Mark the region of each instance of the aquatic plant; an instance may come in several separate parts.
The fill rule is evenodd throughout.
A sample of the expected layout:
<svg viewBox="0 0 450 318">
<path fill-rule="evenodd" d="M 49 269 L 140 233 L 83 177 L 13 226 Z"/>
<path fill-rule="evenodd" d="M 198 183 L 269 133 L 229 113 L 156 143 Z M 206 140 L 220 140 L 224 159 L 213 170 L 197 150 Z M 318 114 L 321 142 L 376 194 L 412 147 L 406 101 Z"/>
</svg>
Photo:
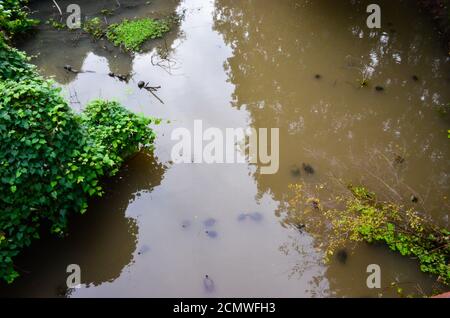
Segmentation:
<svg viewBox="0 0 450 318">
<path fill-rule="evenodd" d="M 83 23 L 83 30 L 88 33 L 92 35 L 95 39 L 99 39 L 103 37 L 105 35 L 107 26 L 106 25 L 99 17 L 95 17 L 91 19 L 89 19 Z"/>
<path fill-rule="evenodd" d="M 52 27 L 56 29 L 61 30 L 66 28 L 66 24 L 62 23 L 57 21 L 52 18 L 51 18 L 45 22 L 47 23 L 45 24 L 48 24 L 52 26 Z"/>
<path fill-rule="evenodd" d="M 80 115 L 73 113 L 53 82 L 38 75 L 34 67 L 28 64 L 25 54 L 10 47 L 0 38 L 0 127 L 0 279 L 10 283 L 18 276 L 13 261 L 16 256 L 35 239 L 39 238 L 41 224 L 49 224 L 51 232 L 61 235 L 65 235 L 68 218 L 72 213 L 82 213 L 86 211 L 89 197 L 102 195 L 103 191 L 101 183 L 102 178 L 114 175 L 127 157 L 141 149 L 150 149 L 156 135 L 148 125 L 155 122 L 151 119 L 133 114 L 116 102 L 98 101 L 91 102 Z"/>
<path fill-rule="evenodd" d="M 125 20 L 118 24 L 113 24 L 109 26 L 106 34 L 108 39 L 116 46 L 121 46 L 130 51 L 139 51 L 143 43 L 149 39 L 154 39 L 162 37 L 167 32 L 170 30 L 169 22 L 157 20 L 149 18 L 141 18 L 143 19 L 129 20 Z"/>
<path fill-rule="evenodd" d="M 352 241 L 365 241 L 371 243 L 377 242 L 386 244 L 392 250 L 398 252 L 402 255 L 417 258 L 422 272 L 438 275 L 438 280 L 450 286 L 450 266 L 448 262 L 450 257 L 450 231 L 435 226 L 431 220 L 425 218 L 413 209 L 405 209 L 397 204 L 377 201 L 376 195 L 363 187 L 348 186 L 353 196 L 345 201 L 346 210 L 327 212 L 333 216 L 332 222 L 335 235 L 341 237 L 344 232 Z"/>
<path fill-rule="evenodd" d="M 295 226 L 306 222 L 306 230 L 317 239 L 318 244 L 325 252 L 325 261 L 330 261 L 333 256 L 339 257 L 336 253 L 353 242 L 383 243 L 390 249 L 399 253 L 404 256 L 412 257 L 418 260 L 422 272 L 438 275 L 438 281 L 450 286 L 450 231 L 438 227 L 414 209 L 406 209 L 402 206 L 392 202 L 379 201 L 376 194 L 361 186 L 348 186 L 348 194 L 333 198 L 334 204 L 340 206 L 333 209 L 324 208 L 318 199 L 312 198 L 305 191 L 304 187 L 300 184 L 294 184 L 289 187 L 291 192 L 287 204 L 287 212 L 283 223 Z M 312 201 L 317 204 L 311 205 Z"/>
<path fill-rule="evenodd" d="M 109 9 L 105 9 L 107 8 L 103 9 L 99 12 L 103 15 L 106 16 L 112 16 L 113 14 L 113 10 Z"/>
</svg>

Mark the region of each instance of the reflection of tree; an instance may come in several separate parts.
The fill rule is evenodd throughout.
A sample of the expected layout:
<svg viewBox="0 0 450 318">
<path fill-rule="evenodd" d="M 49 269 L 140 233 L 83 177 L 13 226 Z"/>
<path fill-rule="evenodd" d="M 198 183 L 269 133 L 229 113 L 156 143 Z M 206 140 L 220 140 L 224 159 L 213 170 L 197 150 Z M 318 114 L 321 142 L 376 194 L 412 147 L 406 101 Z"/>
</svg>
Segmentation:
<svg viewBox="0 0 450 318">
<path fill-rule="evenodd" d="M 267 192 L 278 202 L 289 201 L 286 195 L 289 183 L 305 183 L 312 197 L 318 196 L 321 203 L 328 203 L 331 195 L 341 190 L 331 184 L 353 182 L 369 182 L 371 190 L 380 190 L 380 195 L 409 203 L 411 194 L 417 194 L 438 223 L 445 217 L 448 206 L 442 199 L 448 189 L 449 151 L 445 133 L 446 125 L 434 110 L 450 98 L 446 76 L 448 65 L 431 34 L 432 30 L 413 4 L 394 1 L 380 1 L 383 11 L 383 30 L 369 31 L 365 25 L 367 1 L 288 1 L 252 0 L 246 1 L 216 0 L 214 27 L 232 49 L 232 55 L 223 66 L 234 88 L 232 105 L 249 113 L 250 125 L 256 128 L 280 127 L 280 171 L 275 175 L 254 174 L 260 197 Z M 336 290 L 336 286 L 348 284 L 351 273 L 342 271 L 338 264 L 331 264 L 328 274 L 332 289 Z M 315 167 L 316 174 L 308 177 L 302 170 L 300 175 L 291 172 L 301 167 L 301 162 L 309 162 Z M 297 217 L 286 218 L 282 206 L 278 215 L 285 226 L 299 226 Z M 320 225 L 320 217 L 316 215 L 311 219 L 301 219 L 308 233 L 308 222 Z M 369 87 L 359 88 L 363 77 L 368 79 Z M 377 85 L 382 85 L 386 91 L 379 94 L 373 89 Z M 399 156 L 405 159 L 404 163 L 396 165 L 396 160 Z M 412 79 L 415 73 L 421 80 Z M 347 290 L 339 295 L 348 295 Z"/>
<path fill-rule="evenodd" d="M 410 23 L 402 22 L 420 17 L 410 4 L 382 1 L 385 30 L 367 32 L 364 20 L 366 1 L 344 1 L 337 5 L 335 1 L 245 1 L 217 0 L 216 5 L 214 26 L 234 52 L 224 65 L 230 81 L 235 87 L 233 95 L 233 107 L 244 108 L 250 113 L 250 124 L 255 127 L 280 127 L 280 173 L 274 176 L 255 175 L 261 193 L 270 192 L 278 201 L 287 186 L 285 180 L 293 164 L 299 165 L 304 160 L 313 160 L 319 171 L 334 170 L 329 161 L 352 162 L 352 157 L 365 156 L 373 148 L 382 147 L 392 160 L 397 155 L 405 154 L 414 167 L 427 165 L 431 158 L 434 162 L 435 174 L 420 169 L 405 175 L 405 182 L 421 179 L 419 192 L 427 190 L 431 184 L 436 184 L 436 176 L 445 174 L 449 167 L 445 154 L 448 150 L 447 141 L 436 134 L 446 127 L 430 107 L 441 104 L 450 97 L 444 81 L 435 80 L 444 78 L 447 66 L 442 58 L 429 48 L 434 47 L 432 38 L 417 35 L 425 32 L 423 19 L 416 20 L 416 30 L 402 33 L 400 39 L 398 33 L 411 28 Z M 358 88 L 358 81 L 366 69 L 371 69 L 370 88 Z M 347 164 L 341 172 L 348 176 L 357 176 L 364 173 Z M 419 68 L 423 80 L 415 83 L 410 76 Z M 389 93 L 377 94 L 373 87 L 379 84 L 385 86 Z M 325 156 L 322 160 L 309 154 L 320 152 Z M 313 77 L 318 73 L 323 77 L 318 80 Z M 398 25 L 386 22 L 400 20 Z M 398 17 L 397 12 L 404 12 L 404 17 Z M 440 187 L 449 187 L 440 180 Z M 426 69 L 420 68 L 423 64 L 431 66 Z"/>
<path fill-rule="evenodd" d="M 67 239 L 59 239 L 51 236 L 42 238 L 28 251 L 24 252 L 17 262 L 21 276 L 13 285 L 4 287 L 0 294 L 7 295 L 52 297 L 66 293 L 65 284 L 67 276 L 66 267 L 70 264 L 78 264 L 81 269 L 81 283 L 87 286 L 98 285 L 104 282 L 112 281 L 120 275 L 124 267 L 132 263 L 133 254 L 136 248 L 138 227 L 135 219 L 126 216 L 127 207 L 142 193 L 150 192 L 161 183 L 165 170 L 165 166 L 158 162 L 153 155 L 140 153 L 126 163 L 117 176 L 107 181 L 105 185 L 106 193 L 102 198 L 92 200 L 85 215 L 78 215 L 73 217 L 70 223 Z"/>
</svg>

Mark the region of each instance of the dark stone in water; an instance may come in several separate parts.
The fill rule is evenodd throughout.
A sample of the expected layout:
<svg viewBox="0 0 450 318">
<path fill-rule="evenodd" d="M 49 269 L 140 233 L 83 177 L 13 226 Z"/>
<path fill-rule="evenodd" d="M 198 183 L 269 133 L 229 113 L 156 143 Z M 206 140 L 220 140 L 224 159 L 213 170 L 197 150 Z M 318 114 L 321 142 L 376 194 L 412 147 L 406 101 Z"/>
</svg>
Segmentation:
<svg viewBox="0 0 450 318">
<path fill-rule="evenodd" d="M 348 258 L 348 254 L 346 250 L 345 249 L 341 249 L 337 252 L 336 256 L 339 262 L 343 264 L 346 264 L 346 262 Z"/>
<path fill-rule="evenodd" d="M 143 245 L 138 252 L 138 255 L 141 255 L 149 251 L 150 249 L 147 245 Z"/>
<path fill-rule="evenodd" d="M 145 87 L 145 82 L 143 81 L 139 81 L 138 83 L 138 87 L 141 89 Z"/>
<path fill-rule="evenodd" d="M 72 70 L 72 66 L 70 65 L 66 65 L 65 64 L 64 69 L 70 71 Z"/>
<path fill-rule="evenodd" d="M 252 220 L 258 222 L 262 220 L 263 219 L 263 215 L 262 214 L 258 212 L 253 212 L 255 213 L 250 213 L 249 216 Z"/>
<path fill-rule="evenodd" d="M 315 172 L 315 171 L 311 165 L 309 164 L 307 164 L 303 163 L 302 166 L 304 171 L 308 174 L 314 174 Z"/>
<path fill-rule="evenodd" d="M 244 221 L 247 217 L 248 215 L 245 213 L 241 213 L 240 215 L 239 213 L 238 220 L 239 221 Z"/>
<path fill-rule="evenodd" d="M 405 159 L 399 155 L 397 155 L 394 160 L 395 163 L 397 164 L 401 164 L 405 162 Z"/>
<path fill-rule="evenodd" d="M 384 91 L 384 87 L 378 85 L 378 86 L 375 87 L 375 90 L 379 92 Z"/>
<path fill-rule="evenodd" d="M 299 177 L 301 174 L 300 168 L 296 167 L 295 167 L 291 169 L 291 175 L 294 177 Z"/>
<path fill-rule="evenodd" d="M 297 229 L 301 234 L 306 226 L 305 224 L 295 224 L 296 229 Z"/>
<path fill-rule="evenodd" d="M 189 220 L 183 220 L 181 224 L 182 228 L 186 228 L 190 227 L 191 223 Z"/>
<path fill-rule="evenodd" d="M 56 287 L 56 295 L 59 297 L 65 297 L 67 292 L 67 289 L 66 285 L 62 284 Z"/>
<path fill-rule="evenodd" d="M 316 74 L 315 77 L 315 79 L 320 79 L 323 77 L 319 74 Z"/>
<path fill-rule="evenodd" d="M 205 227 L 211 227 L 215 225 L 216 221 L 214 218 L 209 218 L 203 222 Z"/>
<path fill-rule="evenodd" d="M 412 79 L 417 82 L 418 80 L 419 82 L 419 80 L 418 76 L 414 75 L 413 74 Z"/>
<path fill-rule="evenodd" d="M 213 280 L 207 275 L 206 274 L 203 280 L 203 283 L 204 287 L 207 292 L 213 292 L 215 288 L 215 285 Z"/>
<path fill-rule="evenodd" d="M 319 209 L 319 202 L 317 200 L 313 200 L 312 203 L 312 207 L 315 209 Z"/>
<path fill-rule="evenodd" d="M 419 201 L 419 198 L 414 195 L 412 195 L 410 199 L 411 199 L 411 202 L 416 203 L 420 202 Z"/>
<path fill-rule="evenodd" d="M 250 218 L 252 221 L 259 222 L 263 219 L 263 215 L 259 212 L 255 212 L 251 213 L 243 213 L 239 214 L 238 219 L 238 221 L 243 221 L 247 219 L 248 218 Z"/>
<path fill-rule="evenodd" d="M 206 235 L 211 238 L 216 238 L 218 235 L 219 234 L 215 231 L 214 231 L 209 230 L 205 231 Z"/>
<path fill-rule="evenodd" d="M 108 75 L 111 77 L 115 77 L 115 74 L 113 72 L 109 72 Z"/>
</svg>

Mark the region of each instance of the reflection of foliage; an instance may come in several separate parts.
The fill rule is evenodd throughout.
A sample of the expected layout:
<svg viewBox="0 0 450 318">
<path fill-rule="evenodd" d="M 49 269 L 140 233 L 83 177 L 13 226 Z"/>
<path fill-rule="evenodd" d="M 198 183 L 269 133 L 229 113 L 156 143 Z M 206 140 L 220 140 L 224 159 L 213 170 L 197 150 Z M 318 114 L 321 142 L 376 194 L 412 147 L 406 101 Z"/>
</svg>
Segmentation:
<svg viewBox="0 0 450 318">
<path fill-rule="evenodd" d="M 299 256 L 301 257 L 301 262 L 294 265 L 289 273 L 288 277 L 291 278 L 295 275 L 301 277 L 306 271 L 317 268 L 317 267 L 321 262 L 320 256 L 317 254 L 312 252 L 309 246 L 307 248 L 304 243 L 298 240 L 300 239 L 291 236 L 291 241 L 283 244 L 279 247 L 279 251 L 287 256 L 294 252 L 296 257 Z"/>
<path fill-rule="evenodd" d="M 283 226 L 301 230 L 313 237 L 315 246 L 325 250 L 329 243 L 331 223 L 324 215 L 324 210 L 338 208 L 345 210 L 345 201 L 335 200 L 340 195 L 349 194 L 343 179 L 365 185 L 386 201 L 412 205 L 410 198 L 412 194 L 421 199 L 413 205 L 428 215 L 445 218 L 449 205 L 446 199 L 448 163 L 445 159 L 447 152 L 441 138 L 436 138 L 436 126 L 421 121 L 422 107 L 430 104 L 419 100 L 424 92 L 430 91 L 429 95 L 439 97 L 439 103 L 446 99 L 444 63 L 441 55 L 430 54 L 433 38 L 416 36 L 423 31 L 397 36 L 394 30 L 383 30 L 367 33 L 360 16 L 366 11 L 362 1 L 346 1 L 338 8 L 330 1 L 247 1 L 217 0 L 214 19 L 214 29 L 218 31 L 233 52 L 224 65 L 229 82 L 233 84 L 233 106 L 248 111 L 250 125 L 254 127 L 280 127 L 281 140 L 280 157 L 286 158 L 280 164 L 280 173 L 268 176 L 254 174 L 258 188 L 258 198 L 267 193 L 281 203 L 277 213 Z M 407 80 L 400 72 L 392 72 L 399 64 L 411 70 L 422 65 L 437 65 L 432 70 L 423 72 L 419 77 L 434 79 L 427 83 L 409 79 L 412 84 L 398 89 L 402 97 L 400 106 L 398 96 L 394 99 L 388 96 L 382 101 L 376 97 L 365 95 L 368 91 L 355 89 L 362 84 L 369 85 L 383 79 L 396 82 Z M 316 167 L 317 173 L 311 177 L 306 177 L 298 171 L 296 175 L 289 174 L 292 165 L 299 166 L 305 159 Z M 391 13 L 408 5 L 385 1 Z M 334 49 L 342 44 L 344 39 L 351 44 L 340 50 Z M 333 34 L 327 41 L 321 36 L 329 32 Z M 286 183 L 298 182 L 287 191 Z M 314 74 L 322 74 L 321 80 L 314 79 Z M 399 106 L 403 109 L 397 113 L 392 110 Z M 364 37 L 359 39 L 360 31 L 364 31 Z M 414 16 L 410 10 L 404 16 Z M 318 86 L 321 92 L 314 93 Z"/>
<path fill-rule="evenodd" d="M 416 190 L 435 194 L 447 188 L 437 184 L 439 173 L 444 176 L 449 164 L 444 159 L 447 152 L 442 143 L 442 138 L 436 138 L 436 126 L 427 124 L 420 119 L 423 114 L 432 115 L 428 110 L 423 112 L 422 107 L 448 100 L 445 88 L 445 66 L 440 55 L 436 56 L 427 51 L 433 43 L 426 38 L 402 35 L 402 39 L 383 31 L 374 31 L 355 42 L 354 28 L 360 29 L 360 14 L 366 10 L 361 1 L 345 1 L 339 9 L 329 1 L 245 1 L 217 0 L 213 26 L 223 37 L 224 41 L 233 51 L 224 66 L 229 82 L 233 84 L 233 106 L 237 108 L 243 107 L 249 114 L 249 124 L 255 127 L 280 127 L 280 157 L 288 158 L 280 162 L 280 173 L 273 176 L 255 175 L 260 193 L 271 193 L 276 201 L 283 197 L 284 188 L 275 186 L 284 183 L 283 170 L 288 171 L 294 160 L 312 160 L 306 157 L 305 148 L 325 152 L 323 158 L 316 158 L 318 166 L 325 158 L 347 159 L 339 170 L 332 164 L 326 167 L 336 173 L 341 171 L 348 175 L 364 175 L 366 171 L 357 170 L 350 162 L 363 156 L 371 145 L 394 148 L 399 145 L 414 157 L 415 165 L 407 168 L 419 170 L 416 166 L 426 166 L 431 159 L 436 160 L 432 173 L 423 174 Z M 377 85 L 380 80 L 392 81 L 399 95 L 393 94 L 382 100 L 378 97 L 368 95 L 369 91 L 354 89 L 361 85 Z M 392 76 L 392 69 L 400 63 L 411 71 L 420 65 L 437 65 L 429 71 L 424 71 L 420 78 L 436 78 L 428 83 L 416 81 L 397 72 Z M 406 5 L 396 3 L 388 6 L 390 13 L 402 8 Z M 341 45 L 344 39 L 352 44 L 341 50 L 335 50 L 335 45 Z M 437 101 L 420 101 L 421 96 L 435 96 Z M 324 42 L 322 35 L 329 32 L 337 35 Z M 427 203 L 427 210 L 437 210 L 433 201 Z M 400 181 L 411 180 L 410 176 L 400 175 Z M 396 84 L 404 81 L 408 81 L 407 85 L 399 88 Z M 315 73 L 322 75 L 321 81 L 314 79 Z M 337 139 L 340 143 L 339 150 L 334 146 Z M 437 197 L 430 194 L 430 201 Z M 339 23 L 339 29 L 331 29 Z M 401 57 L 401 63 L 396 59 L 397 55 Z M 430 117 L 430 121 L 435 122 L 435 117 Z M 327 22 L 319 25 L 318 20 Z M 395 112 L 400 106 L 403 111 Z"/>
<path fill-rule="evenodd" d="M 421 5 L 432 15 L 433 19 L 439 28 L 441 34 L 443 34 L 447 43 L 447 48 L 450 49 L 450 4 L 448 0 L 418 0 L 419 4 Z"/>
</svg>

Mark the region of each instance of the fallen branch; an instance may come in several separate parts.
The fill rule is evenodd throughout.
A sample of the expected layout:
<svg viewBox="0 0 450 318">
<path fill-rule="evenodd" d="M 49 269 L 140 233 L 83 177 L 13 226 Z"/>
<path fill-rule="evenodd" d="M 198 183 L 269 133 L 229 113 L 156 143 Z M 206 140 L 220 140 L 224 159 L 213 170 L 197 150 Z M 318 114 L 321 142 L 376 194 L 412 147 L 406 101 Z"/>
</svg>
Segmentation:
<svg viewBox="0 0 450 318">
<path fill-rule="evenodd" d="M 154 93 L 157 91 L 162 87 L 160 86 L 149 86 L 149 82 L 145 83 L 142 81 L 141 80 L 138 84 L 138 87 L 141 89 L 145 89 L 149 92 L 159 101 L 163 104 L 165 103 Z"/>
<path fill-rule="evenodd" d="M 57 8 L 61 16 L 63 15 L 62 11 L 58 4 L 57 4 L 56 0 L 52 0 L 55 5 Z"/>
</svg>

